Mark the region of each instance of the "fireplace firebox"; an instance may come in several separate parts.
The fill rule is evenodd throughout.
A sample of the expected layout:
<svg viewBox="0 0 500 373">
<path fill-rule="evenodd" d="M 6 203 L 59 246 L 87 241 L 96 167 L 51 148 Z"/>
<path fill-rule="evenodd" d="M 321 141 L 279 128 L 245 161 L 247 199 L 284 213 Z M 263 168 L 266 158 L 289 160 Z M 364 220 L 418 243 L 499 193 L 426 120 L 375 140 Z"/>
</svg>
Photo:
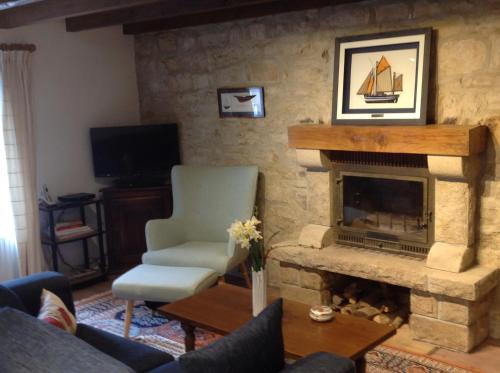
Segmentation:
<svg viewBox="0 0 500 373">
<path fill-rule="evenodd" d="M 434 233 L 431 206 L 433 206 L 433 181 L 425 168 L 394 167 L 348 164 L 336 166 L 336 206 L 335 211 L 337 224 L 336 239 L 339 243 L 371 249 L 388 251 L 420 257 L 426 256 L 433 242 Z"/>
</svg>

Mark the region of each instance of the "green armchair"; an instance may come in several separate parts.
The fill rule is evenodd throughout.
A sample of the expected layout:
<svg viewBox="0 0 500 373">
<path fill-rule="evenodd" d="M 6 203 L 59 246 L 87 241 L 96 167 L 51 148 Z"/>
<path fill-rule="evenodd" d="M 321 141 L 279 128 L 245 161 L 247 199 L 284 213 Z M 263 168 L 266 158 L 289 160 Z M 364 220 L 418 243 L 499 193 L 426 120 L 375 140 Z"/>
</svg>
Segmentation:
<svg viewBox="0 0 500 373">
<path fill-rule="evenodd" d="M 173 213 L 169 219 L 160 219 L 148 221 L 146 227 L 147 252 L 143 254 L 142 261 L 146 264 L 171 266 L 211 268 L 221 276 L 239 265 L 249 286 L 249 281 L 244 262 L 247 256 L 247 250 L 242 249 L 229 237 L 227 229 L 234 220 L 246 220 L 252 216 L 255 200 L 258 172 L 257 166 L 221 167 L 175 166 L 172 171 Z"/>
</svg>

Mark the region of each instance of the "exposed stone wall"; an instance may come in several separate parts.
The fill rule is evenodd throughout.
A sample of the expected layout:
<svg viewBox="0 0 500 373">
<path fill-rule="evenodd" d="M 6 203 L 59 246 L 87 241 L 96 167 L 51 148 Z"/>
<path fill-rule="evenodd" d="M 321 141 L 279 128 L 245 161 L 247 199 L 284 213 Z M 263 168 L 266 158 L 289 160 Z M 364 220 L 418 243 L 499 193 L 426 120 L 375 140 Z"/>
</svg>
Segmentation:
<svg viewBox="0 0 500 373">
<path fill-rule="evenodd" d="M 479 262 L 495 267 L 500 267 L 500 92 L 497 88 L 500 84 L 500 0 L 388 1 L 378 0 L 215 25 L 210 25 L 137 36 L 136 41 L 137 74 L 143 123 L 175 121 L 180 124 L 183 161 L 188 164 L 212 164 L 216 165 L 257 164 L 262 174 L 259 186 L 259 204 L 266 226 L 266 236 L 275 231 L 281 232 L 277 239 L 297 235 L 301 227 L 308 222 L 307 204 L 322 205 L 307 199 L 308 179 L 303 169 L 296 164 L 295 151 L 287 148 L 287 127 L 300 122 L 329 122 L 331 117 L 334 41 L 339 36 L 432 26 L 437 31 L 435 75 L 435 86 L 431 93 L 431 106 L 435 108 L 435 121 L 462 124 L 484 123 L 490 127 L 492 135 L 484 158 L 485 174 L 478 189 L 477 227 L 476 240 Z M 220 119 L 218 115 L 216 89 L 220 87 L 233 87 L 259 85 L 265 86 L 266 119 Z M 493 302 L 491 336 L 500 337 L 500 293 Z"/>
</svg>

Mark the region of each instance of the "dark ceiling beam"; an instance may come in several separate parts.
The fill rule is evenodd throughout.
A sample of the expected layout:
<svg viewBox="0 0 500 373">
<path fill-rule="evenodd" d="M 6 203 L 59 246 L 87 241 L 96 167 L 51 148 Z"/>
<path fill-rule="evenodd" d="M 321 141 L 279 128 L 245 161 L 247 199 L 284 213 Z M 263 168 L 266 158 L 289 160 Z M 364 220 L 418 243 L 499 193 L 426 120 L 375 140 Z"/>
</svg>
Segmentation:
<svg viewBox="0 0 500 373">
<path fill-rule="evenodd" d="M 66 17 L 72 15 L 89 13 L 99 11 L 103 11 L 120 8 L 155 2 L 155 0 L 40 0 L 42 1 L 24 2 L 20 2 L 20 4 L 0 11 L 0 29 L 7 29 L 26 25 L 45 20 Z"/>
<path fill-rule="evenodd" d="M 358 2 L 363 0 L 270 0 L 257 3 L 227 7 L 210 11 L 192 13 L 155 19 L 147 21 L 132 23 L 127 23 L 123 25 L 123 30 L 124 34 L 138 34 L 199 25 L 206 24 L 220 23 L 242 19 L 252 18 L 287 12 L 304 10 L 348 3 Z"/>
<path fill-rule="evenodd" d="M 222 10 L 236 8 L 247 5 L 271 3 L 276 0 L 164 0 L 157 3 L 120 9 L 80 16 L 72 17 L 66 19 L 66 30 L 72 32 L 121 24 L 137 23 L 154 19 L 161 19 Z"/>
</svg>

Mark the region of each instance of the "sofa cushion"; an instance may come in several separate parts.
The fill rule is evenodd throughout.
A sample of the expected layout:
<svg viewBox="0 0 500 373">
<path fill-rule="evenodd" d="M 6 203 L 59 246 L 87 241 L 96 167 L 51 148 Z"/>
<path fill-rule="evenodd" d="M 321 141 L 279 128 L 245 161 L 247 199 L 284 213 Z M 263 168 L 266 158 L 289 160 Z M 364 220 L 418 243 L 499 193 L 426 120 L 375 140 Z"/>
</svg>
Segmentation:
<svg viewBox="0 0 500 373">
<path fill-rule="evenodd" d="M 230 263 L 232 258 L 227 255 L 228 242 L 189 241 L 179 245 L 159 250 L 148 251 L 142 255 L 142 262 L 145 264 L 150 264 L 166 266 L 210 268 L 216 270 L 219 274 L 223 274 L 229 269 Z"/>
<path fill-rule="evenodd" d="M 0 309 L 0 361 L 0 372 L 5 373 L 26 373 L 35 371 L 40 373 L 79 372 L 91 373 L 96 372 L 111 372 L 115 373 L 128 372 L 133 372 L 133 370 L 119 361 L 101 352 L 74 336 L 50 325 L 42 322 L 27 314 L 7 307 Z"/>
<path fill-rule="evenodd" d="M 43 321 L 68 332 L 75 335 L 76 329 L 76 320 L 74 316 L 66 307 L 60 298 L 51 292 L 43 288 L 41 299 L 41 308 L 37 318 Z"/>
<path fill-rule="evenodd" d="M 270 373 L 278 372 L 284 367 L 284 349 L 282 331 L 282 300 L 280 299 L 270 305 L 257 316 L 242 327 L 231 334 L 202 349 L 186 353 L 179 358 L 182 371 L 186 373 L 210 372 L 217 373 L 232 372 L 245 373 L 249 372 Z"/>
<path fill-rule="evenodd" d="M 161 365 L 170 362 L 175 359 L 169 354 L 140 343 L 132 341 L 92 327 L 84 324 L 78 324 L 76 336 L 102 352 L 122 362 L 138 372 L 148 371 Z"/>
<path fill-rule="evenodd" d="M 20 299 L 14 292 L 2 285 L 0 285 L 0 307 L 9 307 L 20 310 L 21 311 L 26 312 L 26 309 Z"/>
</svg>

